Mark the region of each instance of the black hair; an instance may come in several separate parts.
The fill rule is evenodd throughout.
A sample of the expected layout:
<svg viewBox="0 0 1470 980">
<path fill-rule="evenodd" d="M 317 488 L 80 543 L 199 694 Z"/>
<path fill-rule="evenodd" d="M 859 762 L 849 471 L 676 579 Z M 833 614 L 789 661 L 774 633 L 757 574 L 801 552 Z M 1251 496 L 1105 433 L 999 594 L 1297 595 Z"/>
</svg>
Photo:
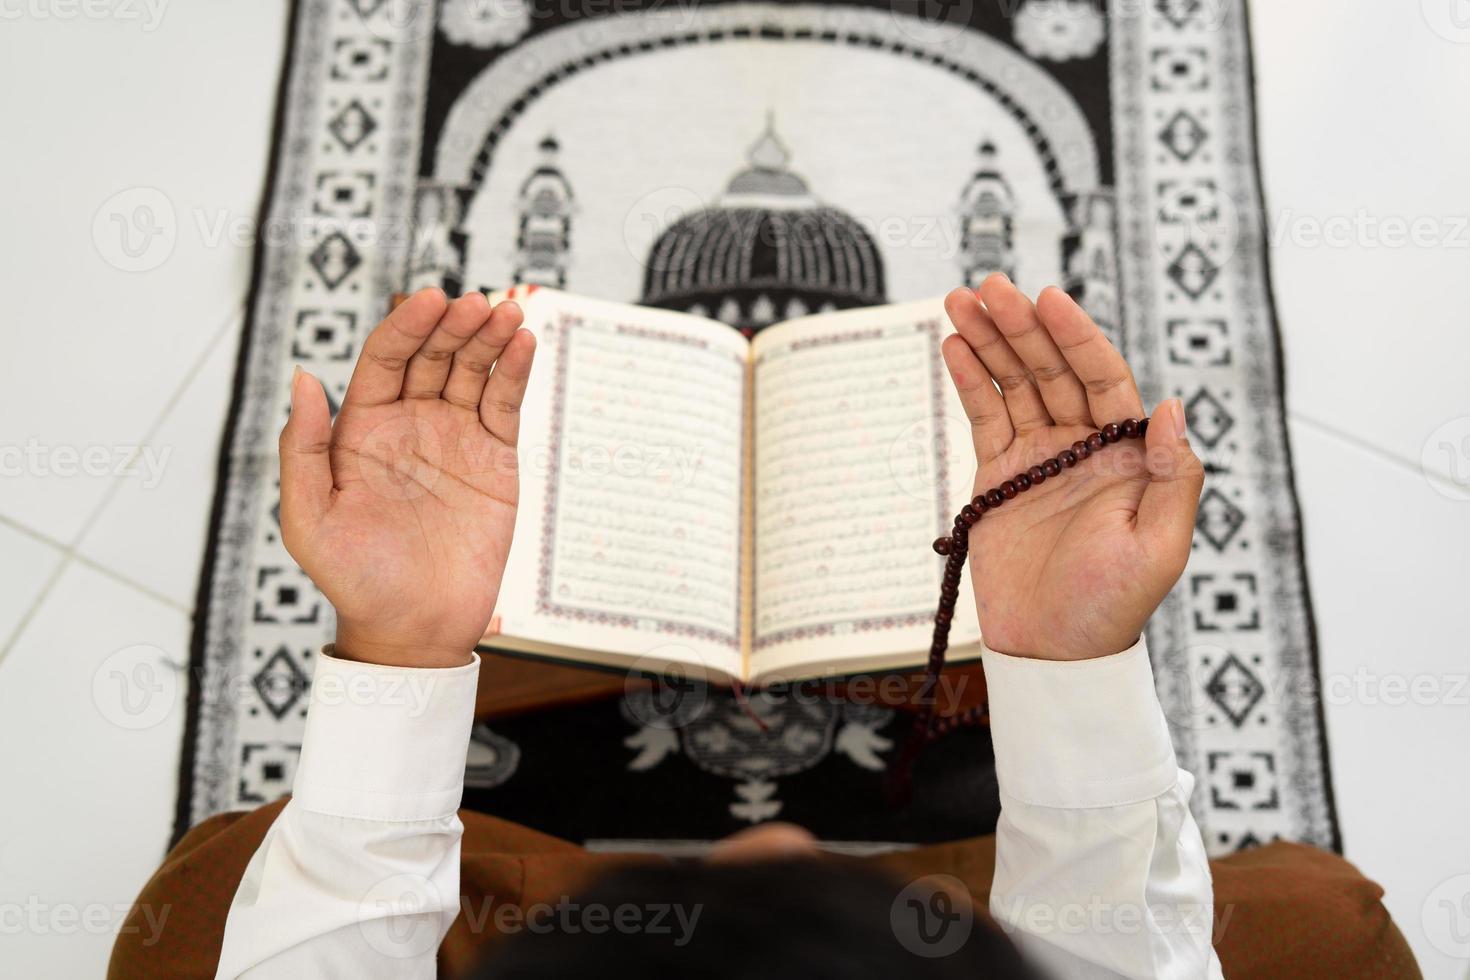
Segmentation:
<svg viewBox="0 0 1470 980">
<path fill-rule="evenodd" d="M 518 932 L 477 970 L 477 980 L 590 976 L 644 980 L 671 976 L 684 980 L 789 980 L 834 977 L 878 980 L 1039 980 L 1006 937 L 961 899 L 937 891 L 926 878 L 910 884 L 840 859 L 738 864 L 679 863 L 630 867 L 609 874 L 558 913 L 544 907 L 539 929 Z"/>
</svg>

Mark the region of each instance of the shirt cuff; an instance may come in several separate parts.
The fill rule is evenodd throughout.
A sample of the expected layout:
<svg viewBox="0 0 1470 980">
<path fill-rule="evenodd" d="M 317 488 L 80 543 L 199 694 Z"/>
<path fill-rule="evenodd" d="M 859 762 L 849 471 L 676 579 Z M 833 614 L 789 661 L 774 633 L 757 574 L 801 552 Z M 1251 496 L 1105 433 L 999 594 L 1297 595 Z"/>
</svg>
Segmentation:
<svg viewBox="0 0 1470 980">
<path fill-rule="evenodd" d="M 1178 781 L 1177 764 L 1164 715 L 1156 693 L 1145 641 L 1141 638 L 1134 646 L 1118 654 L 1089 660 L 1061 662 L 1022 658 L 982 649 L 998 783 L 1002 794 L 1023 803 L 1056 808 L 1089 808 L 1125 805 L 1159 797 Z"/>
<path fill-rule="evenodd" d="M 311 698 L 293 790 L 294 805 L 310 811 L 347 818 L 387 821 L 423 821 L 454 815 L 461 801 L 468 743 L 473 720 L 480 658 L 475 654 L 470 664 L 452 668 L 391 667 L 336 658 L 328 645 L 318 659 L 311 687 Z"/>
</svg>

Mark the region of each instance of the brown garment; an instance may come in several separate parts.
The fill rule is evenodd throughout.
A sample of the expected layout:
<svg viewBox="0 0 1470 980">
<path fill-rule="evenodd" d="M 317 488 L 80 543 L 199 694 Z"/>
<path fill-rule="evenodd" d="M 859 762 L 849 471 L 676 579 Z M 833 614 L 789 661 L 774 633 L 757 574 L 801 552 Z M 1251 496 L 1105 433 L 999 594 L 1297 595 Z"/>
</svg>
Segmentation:
<svg viewBox="0 0 1470 980">
<path fill-rule="evenodd" d="M 1215 900 L 1215 946 L 1229 980 L 1307 977 L 1412 979 L 1421 975 L 1407 945 L 1380 901 L 1383 890 L 1338 856 L 1306 846 L 1276 843 L 1211 862 Z M 246 866 L 284 804 L 283 800 L 249 812 L 217 815 L 189 831 L 146 885 L 116 942 L 109 969 L 110 980 L 213 977 L 221 947 L 227 911 Z M 577 845 L 481 813 L 462 811 L 462 909 L 439 951 L 440 976 L 461 977 L 500 935 L 493 918 L 502 903 L 522 908 L 576 894 L 603 870 L 649 858 L 589 853 Z M 933 873 L 950 874 L 966 883 L 978 909 L 985 910 L 996 860 L 993 835 L 863 859 L 905 880 Z M 152 946 L 144 905 L 157 917 L 167 908 L 165 926 Z"/>
</svg>

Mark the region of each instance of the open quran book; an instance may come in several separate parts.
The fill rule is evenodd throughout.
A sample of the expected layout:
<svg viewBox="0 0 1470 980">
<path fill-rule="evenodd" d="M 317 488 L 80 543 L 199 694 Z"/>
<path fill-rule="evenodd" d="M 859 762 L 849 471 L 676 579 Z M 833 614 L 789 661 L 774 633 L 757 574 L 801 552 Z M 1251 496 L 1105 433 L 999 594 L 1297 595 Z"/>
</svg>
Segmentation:
<svg viewBox="0 0 1470 980">
<path fill-rule="evenodd" d="M 967 421 L 942 365 L 939 344 L 950 328 L 940 300 L 813 315 L 769 326 L 750 339 L 720 322 L 682 313 L 587 299 L 539 287 L 518 287 L 491 299 L 516 298 L 538 343 L 537 362 L 523 407 L 520 436 L 521 496 L 517 530 L 492 625 L 482 645 L 574 662 L 746 684 L 915 667 L 926 661 L 943 566 L 930 547 L 968 496 L 975 471 Z M 952 661 L 977 655 L 979 636 L 971 591 L 963 588 L 951 635 Z"/>
</svg>

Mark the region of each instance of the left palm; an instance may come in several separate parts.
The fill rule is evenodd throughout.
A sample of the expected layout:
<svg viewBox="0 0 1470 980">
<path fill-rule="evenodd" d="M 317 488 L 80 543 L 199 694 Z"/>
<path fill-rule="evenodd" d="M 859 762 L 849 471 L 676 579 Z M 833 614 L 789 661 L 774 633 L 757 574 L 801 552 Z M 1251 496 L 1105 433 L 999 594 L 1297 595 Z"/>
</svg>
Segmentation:
<svg viewBox="0 0 1470 980">
<path fill-rule="evenodd" d="M 528 378 L 534 344 L 513 302 L 491 309 L 481 294 L 470 294 L 447 305 L 438 290 L 425 290 L 398 307 L 368 339 L 334 425 L 329 422 L 324 392 L 305 375 L 294 380 L 292 420 L 282 434 L 282 522 L 285 545 L 338 611 L 339 645 L 372 647 L 367 637 L 392 637 L 433 657 L 435 650 L 468 652 L 483 635 L 492 615 L 514 527 L 518 494 L 516 455 L 517 412 Z M 347 650 L 354 656 L 372 656 L 372 650 Z"/>
</svg>

